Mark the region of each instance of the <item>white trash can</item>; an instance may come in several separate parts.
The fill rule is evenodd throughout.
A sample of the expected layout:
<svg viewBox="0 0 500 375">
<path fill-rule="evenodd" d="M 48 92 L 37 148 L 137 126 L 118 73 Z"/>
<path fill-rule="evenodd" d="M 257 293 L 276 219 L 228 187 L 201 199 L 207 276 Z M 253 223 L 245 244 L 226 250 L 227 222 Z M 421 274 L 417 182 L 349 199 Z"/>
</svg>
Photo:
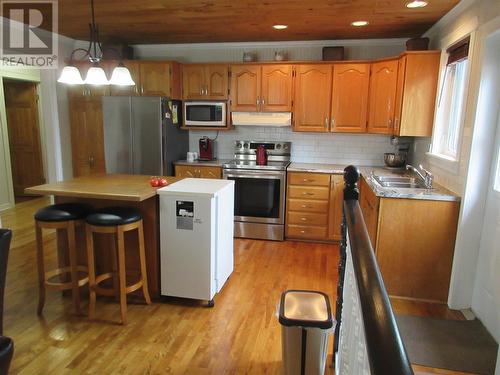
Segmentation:
<svg viewBox="0 0 500 375">
<path fill-rule="evenodd" d="M 302 290 L 289 290 L 282 293 L 279 309 L 279 321 L 282 327 L 282 352 L 285 375 L 324 375 L 329 337 L 334 327 L 329 299 L 327 295 L 321 292 Z"/>
</svg>

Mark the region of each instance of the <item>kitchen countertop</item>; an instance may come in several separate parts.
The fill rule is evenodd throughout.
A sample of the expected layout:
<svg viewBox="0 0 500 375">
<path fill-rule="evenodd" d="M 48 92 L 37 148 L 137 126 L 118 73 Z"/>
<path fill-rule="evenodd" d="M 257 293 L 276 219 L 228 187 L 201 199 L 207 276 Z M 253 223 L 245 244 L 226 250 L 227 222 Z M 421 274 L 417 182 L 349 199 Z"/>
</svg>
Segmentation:
<svg viewBox="0 0 500 375">
<path fill-rule="evenodd" d="M 178 160 L 174 162 L 174 165 L 182 165 L 197 166 L 218 167 L 222 167 L 223 162 L 224 163 L 228 161 L 227 160 L 221 159 L 215 159 L 217 160 L 207 161 L 196 160 L 192 162 L 190 162 L 186 160 Z"/>
<path fill-rule="evenodd" d="M 41 185 L 30 187 L 25 189 L 26 194 L 65 196 L 69 197 L 103 199 L 141 202 L 155 196 L 157 188 L 151 187 L 149 183 L 150 176 L 140 175 L 110 174 L 97 175 L 74 178 L 65 181 Z M 180 178 L 172 177 L 165 177 L 170 184 L 180 180 Z"/>
<path fill-rule="evenodd" d="M 344 168 L 346 167 L 345 165 L 333 164 L 311 163 L 305 163 L 293 162 L 288 166 L 287 171 L 292 172 L 306 172 L 315 173 L 338 174 L 343 174 Z"/>
<path fill-rule="evenodd" d="M 361 174 L 369 186 L 378 197 L 393 198 L 401 198 L 427 200 L 446 201 L 460 201 L 460 197 L 456 194 L 434 182 L 433 185 L 433 189 L 400 188 L 392 188 L 382 187 L 375 183 L 370 177 L 372 171 L 376 174 L 382 176 L 414 176 L 414 174 L 403 169 L 397 170 L 390 170 L 383 167 L 359 167 Z"/>
</svg>

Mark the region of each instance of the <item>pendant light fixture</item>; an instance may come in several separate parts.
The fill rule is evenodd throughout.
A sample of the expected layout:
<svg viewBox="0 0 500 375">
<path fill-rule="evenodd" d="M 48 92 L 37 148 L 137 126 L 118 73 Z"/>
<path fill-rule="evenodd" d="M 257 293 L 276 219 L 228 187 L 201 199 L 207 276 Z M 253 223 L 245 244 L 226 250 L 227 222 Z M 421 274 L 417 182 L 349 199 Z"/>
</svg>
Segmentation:
<svg viewBox="0 0 500 375">
<path fill-rule="evenodd" d="M 89 23 L 90 37 L 89 45 L 87 49 L 79 48 L 73 50 L 70 56 L 70 60 L 68 65 L 64 67 L 58 80 L 59 83 L 74 84 L 106 85 L 110 84 L 124 86 L 131 86 L 135 85 L 129 70 L 123 64 L 122 57 L 118 51 L 113 48 L 105 48 L 119 57 L 120 61 L 117 67 L 113 69 L 111 80 L 107 79 L 105 71 L 100 65 L 103 55 L 103 49 L 99 39 L 99 34 L 97 25 L 95 21 L 94 6 L 94 1 L 90 0 L 91 16 L 91 23 Z M 79 70 L 74 64 L 76 52 L 83 52 L 82 61 L 88 60 L 92 65 L 88 70 L 85 80 L 83 80 Z"/>
</svg>

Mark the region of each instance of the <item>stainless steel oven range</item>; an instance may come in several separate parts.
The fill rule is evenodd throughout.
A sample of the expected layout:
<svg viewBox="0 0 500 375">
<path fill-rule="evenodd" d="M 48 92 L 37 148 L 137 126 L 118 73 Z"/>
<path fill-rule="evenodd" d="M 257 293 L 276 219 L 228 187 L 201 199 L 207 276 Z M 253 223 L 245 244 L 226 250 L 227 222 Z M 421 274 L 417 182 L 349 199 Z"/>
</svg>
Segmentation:
<svg viewBox="0 0 500 375">
<path fill-rule="evenodd" d="M 286 173 L 286 168 L 290 164 L 291 142 L 239 141 L 235 141 L 235 153 L 232 161 L 223 164 L 223 178 L 235 180 L 235 202 L 234 206 L 235 222 L 235 237 L 275 240 L 284 240 Z M 256 148 L 263 145 L 267 152 L 267 162 L 264 166 L 257 164 Z"/>
</svg>

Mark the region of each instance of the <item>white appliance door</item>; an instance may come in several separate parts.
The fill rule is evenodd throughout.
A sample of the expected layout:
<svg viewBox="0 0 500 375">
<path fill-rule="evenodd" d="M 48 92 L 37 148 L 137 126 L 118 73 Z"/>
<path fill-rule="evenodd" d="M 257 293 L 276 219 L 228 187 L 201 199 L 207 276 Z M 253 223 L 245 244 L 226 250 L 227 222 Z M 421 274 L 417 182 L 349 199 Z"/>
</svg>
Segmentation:
<svg viewBox="0 0 500 375">
<path fill-rule="evenodd" d="M 215 270 L 215 198 L 205 196 L 191 195 L 177 195 L 173 192 L 160 195 L 160 223 L 161 255 L 161 294 L 165 296 L 171 296 L 204 300 L 210 301 L 216 293 Z"/>
</svg>

